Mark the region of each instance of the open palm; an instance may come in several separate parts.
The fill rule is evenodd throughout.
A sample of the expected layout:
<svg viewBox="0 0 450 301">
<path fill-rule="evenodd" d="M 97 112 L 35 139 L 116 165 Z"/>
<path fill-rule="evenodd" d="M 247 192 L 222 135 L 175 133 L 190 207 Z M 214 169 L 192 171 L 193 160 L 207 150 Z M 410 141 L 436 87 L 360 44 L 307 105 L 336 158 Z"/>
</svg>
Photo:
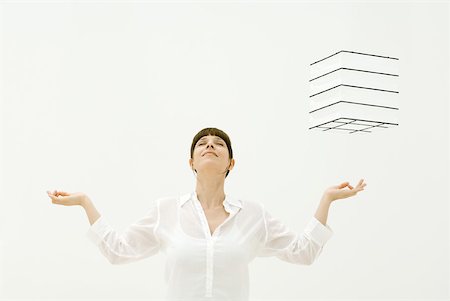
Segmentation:
<svg viewBox="0 0 450 301">
<path fill-rule="evenodd" d="M 54 192 L 48 191 L 47 192 L 48 195 L 51 199 L 54 204 L 69 206 L 78 205 L 82 205 L 82 203 L 85 197 L 85 194 L 80 192 L 74 193 L 70 193 L 62 191 L 57 191 L 55 190 Z"/>
<path fill-rule="evenodd" d="M 361 179 L 358 184 L 354 187 L 349 184 L 349 182 L 345 182 L 340 184 L 340 185 L 329 187 L 329 188 L 325 190 L 325 194 L 333 200 L 342 199 L 350 197 L 355 195 L 359 192 L 363 190 L 366 185 L 363 179 Z"/>
</svg>

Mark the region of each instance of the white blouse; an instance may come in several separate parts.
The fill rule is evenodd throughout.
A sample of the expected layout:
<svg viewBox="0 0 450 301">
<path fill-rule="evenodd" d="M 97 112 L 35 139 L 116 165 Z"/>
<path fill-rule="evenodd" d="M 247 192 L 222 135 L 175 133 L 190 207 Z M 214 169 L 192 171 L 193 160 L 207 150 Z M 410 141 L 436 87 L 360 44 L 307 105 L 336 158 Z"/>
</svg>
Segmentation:
<svg viewBox="0 0 450 301">
<path fill-rule="evenodd" d="M 249 300 L 249 290 L 248 265 L 256 256 L 275 256 L 282 260 L 296 264 L 309 265 L 316 259 L 333 233 L 329 226 L 325 226 L 313 217 L 302 234 L 298 234 L 288 229 L 285 225 L 268 213 L 260 203 L 236 199 L 227 195 L 223 203 L 225 210 L 231 215 L 211 234 L 205 214 L 195 191 L 177 198 L 173 197 L 162 198 L 155 201 L 145 216 L 138 220 L 121 233 L 114 230 L 102 215 L 90 228 L 86 234 L 99 248 L 102 254 L 113 264 L 123 264 L 143 259 L 161 251 L 167 256 L 165 274 L 165 279 L 168 285 L 166 300 L 210 300 Z"/>
</svg>

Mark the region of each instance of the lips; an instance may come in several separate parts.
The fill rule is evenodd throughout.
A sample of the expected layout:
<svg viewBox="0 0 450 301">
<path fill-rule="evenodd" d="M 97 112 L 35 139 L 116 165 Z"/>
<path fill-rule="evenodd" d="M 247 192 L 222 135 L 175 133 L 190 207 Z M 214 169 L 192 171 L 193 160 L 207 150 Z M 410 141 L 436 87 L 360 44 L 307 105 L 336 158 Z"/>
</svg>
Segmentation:
<svg viewBox="0 0 450 301">
<path fill-rule="evenodd" d="M 210 154 L 217 156 L 214 152 L 206 152 L 203 156 Z"/>
</svg>

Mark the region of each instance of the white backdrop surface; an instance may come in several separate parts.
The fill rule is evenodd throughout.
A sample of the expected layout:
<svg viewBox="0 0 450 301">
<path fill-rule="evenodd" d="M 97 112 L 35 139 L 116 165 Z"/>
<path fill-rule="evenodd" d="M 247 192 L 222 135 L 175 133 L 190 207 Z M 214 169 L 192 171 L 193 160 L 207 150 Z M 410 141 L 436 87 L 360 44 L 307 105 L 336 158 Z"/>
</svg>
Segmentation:
<svg viewBox="0 0 450 301">
<path fill-rule="evenodd" d="M 297 266 L 272 258 L 258 258 L 250 264 L 250 289 L 252 300 L 299 298 L 350 299 L 447 299 L 449 295 L 449 62 L 449 4 L 267 3 L 144 3 L 63 3 L 0 3 L 1 23 L 0 97 L 1 121 L 0 297 L 8 300 L 18 298 L 31 299 L 161 298 L 165 295 L 164 255 L 158 254 L 140 262 L 122 266 L 111 266 L 85 235 L 89 224 L 82 208 L 52 205 L 45 190 L 83 191 L 88 194 L 99 210 L 120 230 L 142 216 L 151 201 L 163 196 L 184 194 L 195 189 L 195 178 L 188 165 L 190 145 L 195 134 L 204 127 L 217 127 L 229 133 L 237 165 L 226 179 L 226 193 L 248 200 L 258 201 L 293 229 L 302 230 L 314 212 L 324 188 L 347 180 L 354 184 L 363 177 L 369 185 L 354 198 L 338 201 L 332 205 L 328 222 L 335 234 L 313 266 Z M 309 63 L 340 50 L 348 50 L 400 57 L 400 127 L 370 134 L 347 135 L 308 131 L 308 95 Z"/>
</svg>

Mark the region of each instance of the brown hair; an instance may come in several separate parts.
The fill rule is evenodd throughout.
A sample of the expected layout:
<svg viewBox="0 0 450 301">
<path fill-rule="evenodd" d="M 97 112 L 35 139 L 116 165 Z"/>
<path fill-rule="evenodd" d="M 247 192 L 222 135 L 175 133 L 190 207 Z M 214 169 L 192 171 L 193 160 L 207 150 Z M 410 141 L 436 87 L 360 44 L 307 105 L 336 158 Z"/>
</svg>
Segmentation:
<svg viewBox="0 0 450 301">
<path fill-rule="evenodd" d="M 219 129 L 215 128 L 204 128 L 195 135 L 192 142 L 190 153 L 191 158 L 193 158 L 193 153 L 195 146 L 197 143 L 202 137 L 210 135 L 219 137 L 224 140 L 227 146 L 229 153 L 229 158 L 232 159 L 233 155 L 230 138 L 229 137 L 225 132 Z M 228 170 L 225 177 L 229 174 L 229 170 Z"/>
</svg>

